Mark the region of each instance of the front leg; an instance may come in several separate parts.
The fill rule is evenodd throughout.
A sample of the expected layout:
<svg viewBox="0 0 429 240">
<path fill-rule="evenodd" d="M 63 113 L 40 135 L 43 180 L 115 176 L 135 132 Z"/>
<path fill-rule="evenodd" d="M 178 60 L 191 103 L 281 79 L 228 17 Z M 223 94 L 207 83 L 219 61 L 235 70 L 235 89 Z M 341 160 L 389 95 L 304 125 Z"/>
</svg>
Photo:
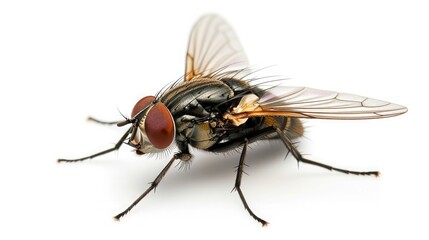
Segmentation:
<svg viewBox="0 0 429 240">
<path fill-rule="evenodd" d="M 108 125 L 115 125 L 119 122 L 121 122 L 121 120 L 119 121 L 106 121 L 100 120 L 96 118 L 94 118 L 90 116 L 86 119 L 89 121 L 91 121 L 99 124 Z"/>
<path fill-rule="evenodd" d="M 119 214 L 115 216 L 114 217 L 115 220 L 118 220 L 126 214 L 134 207 L 150 192 L 156 188 L 161 181 L 162 179 L 170 168 L 174 161 L 178 159 L 183 160 L 187 160 L 186 159 L 188 156 L 190 160 L 190 154 L 182 153 L 178 153 L 173 156 L 173 157 L 158 175 L 147 190 L 136 199 L 129 207 Z M 185 157 L 185 159 L 182 159 L 182 157 Z"/>
<path fill-rule="evenodd" d="M 179 153 L 176 154 L 177 158 L 183 161 L 188 161 L 190 160 L 192 156 L 189 151 L 188 142 L 186 137 L 180 134 L 176 135 L 176 143 L 179 149 Z"/>
<path fill-rule="evenodd" d="M 58 159 L 57 161 L 58 163 L 63 162 L 77 162 L 86 160 L 94 158 L 111 152 L 118 150 L 122 145 L 129 135 L 131 131 L 132 128 L 130 128 L 120 139 L 115 145 L 114 147 L 113 147 L 92 155 L 76 159 Z"/>
</svg>

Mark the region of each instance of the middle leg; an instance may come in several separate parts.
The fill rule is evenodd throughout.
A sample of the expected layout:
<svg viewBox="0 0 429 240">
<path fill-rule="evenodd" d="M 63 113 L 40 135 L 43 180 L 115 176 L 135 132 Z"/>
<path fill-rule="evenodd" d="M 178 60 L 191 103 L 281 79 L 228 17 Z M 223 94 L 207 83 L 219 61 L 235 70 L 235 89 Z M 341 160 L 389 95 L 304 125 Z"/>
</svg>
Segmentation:
<svg viewBox="0 0 429 240">
<path fill-rule="evenodd" d="M 267 226 L 268 222 L 262 219 L 255 214 L 253 212 L 248 205 L 243 193 L 241 189 L 241 181 L 243 170 L 244 163 L 244 159 L 246 154 L 248 143 L 248 138 L 244 139 L 243 149 L 240 158 L 239 164 L 237 167 L 237 173 L 236 177 L 235 186 L 234 188 L 238 193 L 243 204 L 245 208 L 253 218 L 262 224 L 262 226 Z"/>
</svg>

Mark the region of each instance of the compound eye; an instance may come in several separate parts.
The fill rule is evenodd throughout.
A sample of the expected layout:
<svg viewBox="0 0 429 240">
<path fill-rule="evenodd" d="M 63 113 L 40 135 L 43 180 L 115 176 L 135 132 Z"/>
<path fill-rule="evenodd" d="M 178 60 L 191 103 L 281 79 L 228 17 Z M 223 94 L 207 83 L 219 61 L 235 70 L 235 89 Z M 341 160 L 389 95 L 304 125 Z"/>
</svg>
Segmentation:
<svg viewBox="0 0 429 240">
<path fill-rule="evenodd" d="M 171 115 L 167 107 L 162 103 L 156 103 L 150 110 L 146 116 L 145 123 L 145 129 L 147 136 L 152 144 L 159 149 L 163 149 L 169 146 L 172 142 L 174 138 L 174 123 Z"/>
<path fill-rule="evenodd" d="M 131 117 L 133 118 L 144 109 L 151 103 L 155 100 L 155 97 L 153 96 L 146 96 L 138 101 L 135 105 L 132 111 Z"/>
</svg>

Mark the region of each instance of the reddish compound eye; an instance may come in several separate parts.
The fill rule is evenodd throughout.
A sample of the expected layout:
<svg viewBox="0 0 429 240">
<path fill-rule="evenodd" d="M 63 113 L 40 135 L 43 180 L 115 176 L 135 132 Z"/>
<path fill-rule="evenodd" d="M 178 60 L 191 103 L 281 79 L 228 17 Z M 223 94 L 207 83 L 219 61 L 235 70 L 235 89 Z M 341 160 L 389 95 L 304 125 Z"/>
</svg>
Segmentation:
<svg viewBox="0 0 429 240">
<path fill-rule="evenodd" d="M 156 99 L 155 98 L 154 96 L 146 96 L 138 101 L 135 105 L 132 111 L 131 117 L 133 118 L 140 112 L 145 108 L 152 102 Z"/>
<path fill-rule="evenodd" d="M 151 109 L 148 113 L 145 120 L 145 129 L 147 136 L 152 144 L 159 149 L 163 149 L 169 146 L 173 140 L 174 136 L 174 123 L 171 115 L 169 111 L 166 106 L 162 103 L 156 103 Z"/>
</svg>

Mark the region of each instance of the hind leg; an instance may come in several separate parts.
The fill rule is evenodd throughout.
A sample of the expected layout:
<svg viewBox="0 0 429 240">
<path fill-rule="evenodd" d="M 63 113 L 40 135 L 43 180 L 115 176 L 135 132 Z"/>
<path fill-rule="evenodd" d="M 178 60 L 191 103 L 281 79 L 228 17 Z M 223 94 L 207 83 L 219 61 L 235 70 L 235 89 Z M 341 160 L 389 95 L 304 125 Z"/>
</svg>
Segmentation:
<svg viewBox="0 0 429 240">
<path fill-rule="evenodd" d="M 336 171 L 341 172 L 346 174 L 363 175 L 372 175 L 378 177 L 380 172 L 376 171 L 367 171 L 365 172 L 342 169 L 331 166 L 311 160 L 303 157 L 301 153 L 298 150 L 290 139 L 283 131 L 276 127 L 276 131 L 279 136 L 285 145 L 295 158 L 298 162 L 301 162 L 321 167 L 332 171 Z"/>
</svg>

